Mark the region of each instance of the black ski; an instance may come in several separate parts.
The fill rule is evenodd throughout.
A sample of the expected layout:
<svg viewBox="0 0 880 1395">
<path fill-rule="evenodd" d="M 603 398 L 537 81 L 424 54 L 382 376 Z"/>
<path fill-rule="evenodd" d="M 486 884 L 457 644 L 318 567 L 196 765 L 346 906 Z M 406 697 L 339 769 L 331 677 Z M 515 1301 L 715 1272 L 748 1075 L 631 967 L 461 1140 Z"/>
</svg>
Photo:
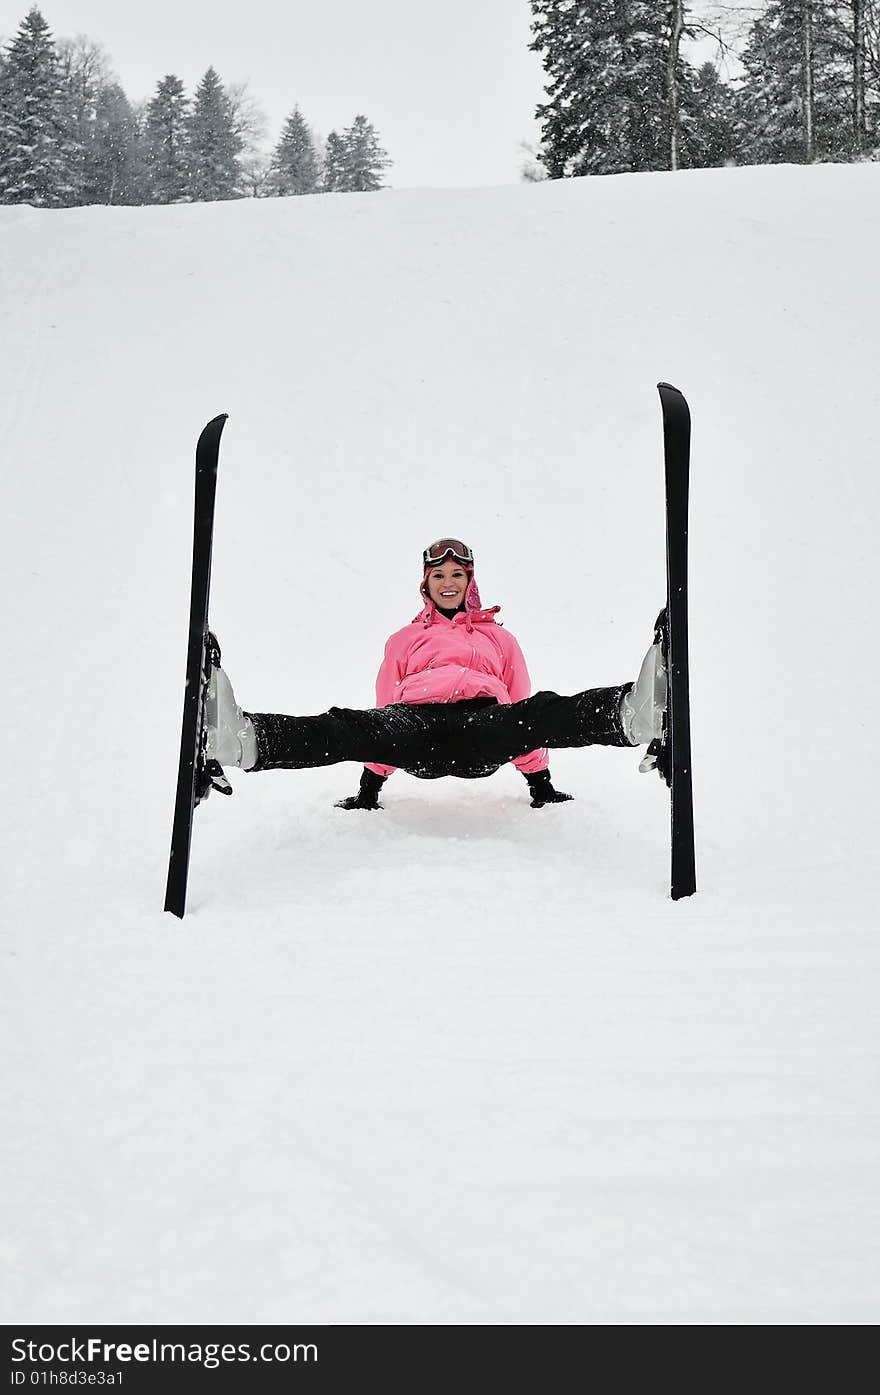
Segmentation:
<svg viewBox="0 0 880 1395">
<path fill-rule="evenodd" d="M 164 909 L 182 918 L 185 910 L 193 815 L 195 807 L 211 788 L 213 773 L 203 754 L 203 721 L 205 694 L 211 663 L 219 664 L 219 650 L 208 628 L 208 614 L 216 482 L 220 440 L 227 416 L 222 414 L 210 421 L 199 436 L 196 453 L 194 522 L 190 616 L 180 756 L 170 856 Z"/>
<path fill-rule="evenodd" d="M 659 622 L 667 664 L 669 693 L 664 743 L 658 766 L 671 791 L 671 897 L 676 900 L 693 894 L 696 890 L 691 754 L 688 650 L 688 504 L 691 419 L 688 405 L 682 393 L 670 384 L 660 383 L 658 387 L 662 405 L 664 436 L 666 512 L 667 606 Z"/>
</svg>

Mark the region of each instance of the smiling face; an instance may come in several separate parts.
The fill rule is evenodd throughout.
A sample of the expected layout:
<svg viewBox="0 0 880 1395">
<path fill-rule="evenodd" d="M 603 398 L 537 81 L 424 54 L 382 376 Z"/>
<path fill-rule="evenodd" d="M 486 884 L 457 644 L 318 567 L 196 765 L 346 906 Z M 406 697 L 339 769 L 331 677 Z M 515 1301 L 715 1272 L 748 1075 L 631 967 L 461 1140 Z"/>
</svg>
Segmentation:
<svg viewBox="0 0 880 1395">
<path fill-rule="evenodd" d="M 430 570 L 427 574 L 426 582 L 428 594 L 433 603 L 443 609 L 454 610 L 464 603 L 469 581 L 469 573 L 461 564 L 450 558 Z"/>
</svg>

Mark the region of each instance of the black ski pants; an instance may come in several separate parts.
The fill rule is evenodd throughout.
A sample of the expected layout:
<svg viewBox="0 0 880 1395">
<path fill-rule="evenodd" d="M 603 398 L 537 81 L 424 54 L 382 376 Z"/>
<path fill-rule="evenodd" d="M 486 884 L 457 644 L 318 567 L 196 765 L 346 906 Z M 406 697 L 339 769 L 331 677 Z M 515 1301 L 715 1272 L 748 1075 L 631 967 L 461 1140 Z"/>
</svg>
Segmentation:
<svg viewBox="0 0 880 1395">
<path fill-rule="evenodd" d="M 335 708 L 316 716 L 250 713 L 256 732 L 259 755 L 255 770 L 309 768 L 349 761 L 390 765 L 425 778 L 453 775 L 470 778 L 490 774 L 502 764 L 539 747 L 568 748 L 594 745 L 629 746 L 619 715 L 621 696 L 632 684 L 595 689 L 565 697 L 545 690 L 515 704 L 501 704 L 489 697 L 442 704 L 397 704 L 366 710 Z"/>
</svg>

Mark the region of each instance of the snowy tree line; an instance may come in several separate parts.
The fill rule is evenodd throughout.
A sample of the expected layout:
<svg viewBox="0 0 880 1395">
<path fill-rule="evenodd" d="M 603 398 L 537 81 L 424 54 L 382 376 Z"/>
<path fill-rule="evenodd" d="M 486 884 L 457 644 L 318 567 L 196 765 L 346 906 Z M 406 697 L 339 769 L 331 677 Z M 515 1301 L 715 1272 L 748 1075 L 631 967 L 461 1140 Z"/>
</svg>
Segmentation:
<svg viewBox="0 0 880 1395">
<path fill-rule="evenodd" d="M 757 0 L 748 7 L 729 0 L 714 5 L 708 0 L 700 12 L 686 0 L 533 0 L 532 49 L 543 55 L 547 100 L 538 108 L 543 142 L 528 177 L 535 178 L 741 164 L 838 162 L 880 159 L 880 0 Z M 713 37 L 733 77 L 725 82 L 714 62 L 694 66 L 685 56 L 696 41 Z"/>
<path fill-rule="evenodd" d="M 132 105 L 121 87 L 100 44 L 82 37 L 55 42 L 43 14 L 34 6 L 23 21 L 14 40 L 0 51 L 0 203 L 63 207 L 91 204 L 158 204 L 314 193 L 371 191 L 383 187 L 383 175 L 390 163 L 372 124 L 360 114 L 349 127 L 320 141 L 295 106 L 271 155 L 262 152 L 265 119 L 244 85 L 225 87 L 214 68 L 209 66 L 191 99 L 177 75 L 164 76 L 150 101 Z"/>
</svg>

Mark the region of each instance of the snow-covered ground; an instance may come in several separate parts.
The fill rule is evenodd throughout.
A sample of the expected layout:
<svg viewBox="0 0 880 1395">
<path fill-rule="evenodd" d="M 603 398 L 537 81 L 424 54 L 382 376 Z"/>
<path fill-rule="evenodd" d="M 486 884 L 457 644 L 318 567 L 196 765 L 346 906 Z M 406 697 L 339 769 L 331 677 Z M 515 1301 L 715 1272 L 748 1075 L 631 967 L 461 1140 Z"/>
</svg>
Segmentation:
<svg viewBox="0 0 880 1395">
<path fill-rule="evenodd" d="M 880 1313 L 880 1197 L 876 563 L 880 445 L 880 168 L 761 169 L 599 179 L 484 191 L 391 193 L 150 209 L 0 210 L 3 659 L 3 1316 L 5 1321 L 475 1323 L 868 1323 Z M 522 642 L 536 686 L 573 691 L 633 677 L 664 594 L 659 378 L 680 384 L 692 402 L 692 689 L 699 895 L 668 901 L 668 797 L 631 752 L 598 749 L 553 754 L 553 777 L 577 802 L 534 812 L 514 770 L 475 784 L 393 777 L 379 816 L 342 814 L 332 803 L 357 787 L 357 767 L 235 777 L 235 799 L 214 798 L 197 813 L 186 920 L 161 913 L 176 769 L 187 619 L 193 446 L 204 420 L 225 410 L 211 612 L 240 701 L 255 710 L 319 711 L 332 704 L 368 705 L 385 637 L 416 613 L 421 547 L 446 530 L 473 542 L 482 594 Z"/>
</svg>

